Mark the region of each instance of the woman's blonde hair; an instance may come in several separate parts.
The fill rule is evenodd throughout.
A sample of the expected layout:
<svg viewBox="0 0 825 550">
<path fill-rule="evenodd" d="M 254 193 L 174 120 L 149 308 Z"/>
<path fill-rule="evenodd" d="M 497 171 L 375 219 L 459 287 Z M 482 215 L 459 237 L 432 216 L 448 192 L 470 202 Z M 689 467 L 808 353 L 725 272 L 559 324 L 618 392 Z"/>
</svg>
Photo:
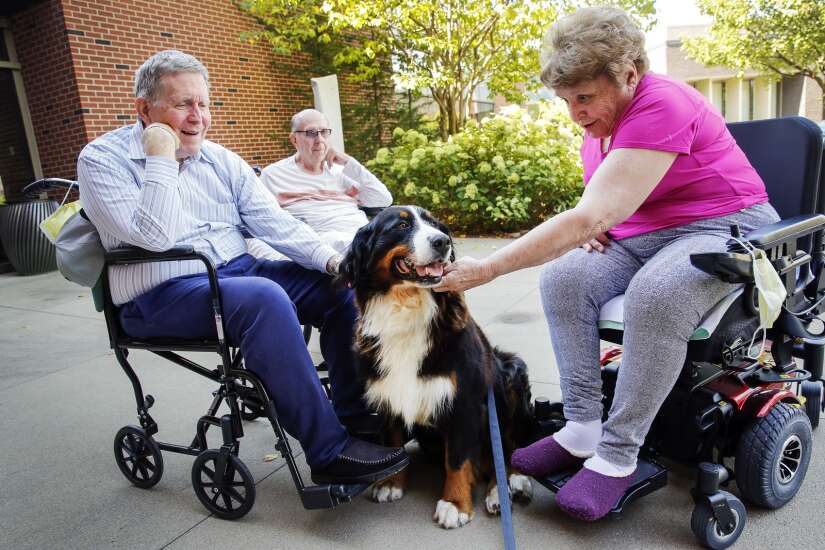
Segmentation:
<svg viewBox="0 0 825 550">
<path fill-rule="evenodd" d="M 619 75 L 630 63 L 635 64 L 639 78 L 649 69 L 649 62 L 644 47 L 645 38 L 641 30 L 625 12 L 615 7 L 603 6 L 583 8 L 556 21 L 544 37 L 541 54 L 542 71 L 539 78 L 548 88 L 569 87 L 606 74 L 618 82 Z"/>
</svg>

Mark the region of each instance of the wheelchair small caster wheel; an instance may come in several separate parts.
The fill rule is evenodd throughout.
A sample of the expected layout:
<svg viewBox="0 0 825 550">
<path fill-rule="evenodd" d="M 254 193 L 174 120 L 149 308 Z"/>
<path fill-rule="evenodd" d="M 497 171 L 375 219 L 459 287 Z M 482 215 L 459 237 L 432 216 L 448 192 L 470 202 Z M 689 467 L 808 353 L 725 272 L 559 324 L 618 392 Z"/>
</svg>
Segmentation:
<svg viewBox="0 0 825 550">
<path fill-rule="evenodd" d="M 119 468 L 125 477 L 135 486 L 146 489 L 153 487 L 160 481 L 163 471 L 163 461 L 160 449 L 152 437 L 147 435 L 142 428 L 135 426 L 125 426 L 118 431 L 114 440 L 114 449 L 115 459 Z"/>
<path fill-rule="evenodd" d="M 801 394 L 805 399 L 805 410 L 810 420 L 812 429 L 817 429 L 822 411 L 823 393 L 823 381 L 816 381 L 803 381 L 801 384 Z"/>
<path fill-rule="evenodd" d="M 700 501 L 694 508 L 691 518 L 691 529 L 701 544 L 710 549 L 719 550 L 729 547 L 739 538 L 747 522 L 747 513 L 742 502 L 733 495 L 725 491 L 720 491 L 726 498 L 734 519 L 731 525 L 720 525 L 708 501 Z"/>
<path fill-rule="evenodd" d="M 244 463 L 237 457 L 228 452 L 222 457 L 222 451 L 210 449 L 199 454 L 192 467 L 192 484 L 196 495 L 203 505 L 217 517 L 230 520 L 238 519 L 247 514 L 254 504 L 256 494 L 254 482 L 252 475 Z"/>
</svg>

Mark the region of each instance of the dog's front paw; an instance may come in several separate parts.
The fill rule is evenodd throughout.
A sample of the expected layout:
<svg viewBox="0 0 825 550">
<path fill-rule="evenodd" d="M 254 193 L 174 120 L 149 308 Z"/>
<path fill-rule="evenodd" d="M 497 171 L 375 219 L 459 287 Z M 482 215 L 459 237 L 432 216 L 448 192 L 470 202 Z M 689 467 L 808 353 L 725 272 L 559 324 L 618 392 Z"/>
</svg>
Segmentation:
<svg viewBox="0 0 825 550">
<path fill-rule="evenodd" d="M 433 518 L 440 526 L 446 529 L 451 529 L 461 527 L 469 523 L 472 518 L 472 514 L 462 512 L 451 502 L 440 499 L 437 503 Z"/>
<path fill-rule="evenodd" d="M 531 500 L 533 495 L 533 490 L 530 478 L 524 475 L 515 473 L 510 475 L 508 479 L 510 492 L 513 499 L 517 499 L 525 501 Z"/>
<path fill-rule="evenodd" d="M 489 489 L 486 496 L 485 500 L 485 504 L 486 510 L 488 514 L 495 515 L 499 514 L 501 509 L 501 505 L 498 492 L 497 485 L 492 485 Z"/>
<path fill-rule="evenodd" d="M 508 479 L 508 493 L 511 499 L 516 500 L 528 501 L 532 499 L 532 484 L 529 478 L 521 474 L 511 474 Z M 501 508 L 497 485 L 493 484 L 489 489 L 485 500 L 485 504 L 487 512 L 492 515 L 500 514 Z"/>
<path fill-rule="evenodd" d="M 393 502 L 401 499 L 404 494 L 404 488 L 390 484 L 374 484 L 371 488 L 368 494 L 369 498 L 375 502 L 383 503 L 388 502 Z"/>
</svg>

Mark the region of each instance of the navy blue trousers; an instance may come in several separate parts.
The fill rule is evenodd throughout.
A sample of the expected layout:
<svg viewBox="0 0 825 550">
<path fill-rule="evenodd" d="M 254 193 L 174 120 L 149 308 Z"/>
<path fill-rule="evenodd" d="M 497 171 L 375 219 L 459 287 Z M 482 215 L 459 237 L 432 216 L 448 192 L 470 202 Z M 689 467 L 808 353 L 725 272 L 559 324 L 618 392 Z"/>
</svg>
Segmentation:
<svg viewBox="0 0 825 550">
<path fill-rule="evenodd" d="M 247 254 L 234 259 L 218 269 L 227 340 L 242 350 L 246 368 L 259 376 L 269 392 L 284 430 L 300 441 L 310 467 L 322 467 L 340 454 L 348 435 L 337 417 L 363 412 L 363 388 L 356 375 L 352 351 L 353 329 L 357 314 L 351 290 L 334 288 L 328 275 L 302 268 L 294 262 L 259 260 Z M 161 337 L 200 338 L 217 336 L 210 301 L 209 283 L 205 273 L 171 279 L 121 307 L 120 318 L 124 331 L 131 336 L 141 338 Z M 300 325 L 307 323 L 321 329 L 320 348 L 329 369 L 333 400 L 331 405 L 320 383 L 312 360 L 305 343 Z"/>
</svg>

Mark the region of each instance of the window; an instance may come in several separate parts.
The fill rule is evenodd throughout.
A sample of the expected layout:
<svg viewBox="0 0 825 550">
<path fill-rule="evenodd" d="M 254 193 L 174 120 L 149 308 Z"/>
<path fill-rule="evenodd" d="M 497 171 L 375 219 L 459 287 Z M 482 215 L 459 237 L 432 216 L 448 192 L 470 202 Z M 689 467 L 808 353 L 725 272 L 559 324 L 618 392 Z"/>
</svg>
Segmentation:
<svg viewBox="0 0 825 550">
<path fill-rule="evenodd" d="M 6 43 L 5 34 L 0 26 L 0 61 L 10 61 L 8 49 Z"/>
<path fill-rule="evenodd" d="M 747 120 L 755 120 L 755 96 L 756 92 L 755 87 L 755 83 L 754 78 L 746 81 L 747 85 L 748 103 L 748 115 Z"/>
<path fill-rule="evenodd" d="M 727 89 L 726 82 L 720 82 L 721 105 L 720 110 L 723 117 L 727 117 Z"/>
<path fill-rule="evenodd" d="M 782 81 L 773 84 L 774 88 L 775 105 L 775 109 L 774 116 L 779 117 L 783 116 L 782 105 L 782 90 L 783 92 Z"/>
<path fill-rule="evenodd" d="M 34 179 L 42 176 L 41 167 L 24 88 L 20 65 L 16 59 L 12 34 L 6 21 L 0 17 L 0 130 L 0 177 L 7 200 L 20 198 L 22 188 Z"/>
</svg>

